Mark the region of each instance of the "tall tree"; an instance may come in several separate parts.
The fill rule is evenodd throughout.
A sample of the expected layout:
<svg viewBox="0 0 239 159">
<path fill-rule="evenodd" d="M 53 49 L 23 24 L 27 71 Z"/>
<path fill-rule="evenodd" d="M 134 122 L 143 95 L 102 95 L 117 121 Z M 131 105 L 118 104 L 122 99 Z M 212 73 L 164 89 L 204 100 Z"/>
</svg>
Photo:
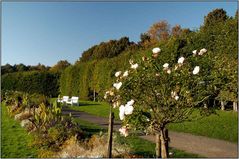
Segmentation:
<svg viewBox="0 0 239 159">
<path fill-rule="evenodd" d="M 171 33 L 171 35 L 174 37 L 179 37 L 182 33 L 182 29 L 180 25 L 176 25 L 172 28 Z"/>
<path fill-rule="evenodd" d="M 204 18 L 204 25 L 205 27 L 217 25 L 220 22 L 225 22 L 228 18 L 226 11 L 222 9 L 215 9 L 206 16 Z"/>
<path fill-rule="evenodd" d="M 21 63 L 17 65 L 16 66 L 16 71 L 21 72 L 29 70 L 28 69 L 28 67 Z"/>
<path fill-rule="evenodd" d="M 140 36 L 140 40 L 139 44 L 144 44 L 145 42 L 149 42 L 150 40 L 150 35 L 149 37 L 148 33 L 141 33 Z"/>
<path fill-rule="evenodd" d="M 169 38 L 170 32 L 170 26 L 166 20 L 164 20 L 153 24 L 148 31 L 148 33 L 151 39 L 154 40 L 158 41 L 163 40 L 167 40 Z"/>
<path fill-rule="evenodd" d="M 1 73 L 2 75 L 6 73 L 10 73 L 15 72 L 14 67 L 11 65 L 7 63 L 6 65 L 1 66 Z"/>
<path fill-rule="evenodd" d="M 50 68 L 50 71 L 55 72 L 60 72 L 64 71 L 64 69 L 71 65 L 67 60 L 61 60 L 57 62 L 58 63 L 54 65 L 54 66 Z"/>
</svg>

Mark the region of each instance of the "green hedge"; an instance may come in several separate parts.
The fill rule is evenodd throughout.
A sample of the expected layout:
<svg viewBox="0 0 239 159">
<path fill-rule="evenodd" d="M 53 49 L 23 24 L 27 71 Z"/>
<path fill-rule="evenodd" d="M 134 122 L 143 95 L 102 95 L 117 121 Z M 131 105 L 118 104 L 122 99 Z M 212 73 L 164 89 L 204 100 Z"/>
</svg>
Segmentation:
<svg viewBox="0 0 239 159">
<path fill-rule="evenodd" d="M 55 97 L 58 96 L 59 92 L 59 74 L 55 73 L 51 73 L 47 71 L 31 71 L 29 72 L 20 72 L 4 74 L 2 77 L 1 82 L 1 88 L 3 91 L 8 90 L 13 90 L 25 92 L 30 93 L 36 93 L 43 94 L 49 96 Z"/>
</svg>

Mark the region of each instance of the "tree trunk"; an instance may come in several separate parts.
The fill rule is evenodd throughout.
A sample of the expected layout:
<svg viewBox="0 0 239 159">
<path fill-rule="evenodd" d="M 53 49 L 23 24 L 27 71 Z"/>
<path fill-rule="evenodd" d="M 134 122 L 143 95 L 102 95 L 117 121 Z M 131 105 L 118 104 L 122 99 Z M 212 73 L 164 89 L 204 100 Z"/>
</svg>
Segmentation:
<svg viewBox="0 0 239 159">
<path fill-rule="evenodd" d="M 160 130 L 160 134 L 161 146 L 161 157 L 163 158 L 167 158 L 168 156 L 168 151 L 167 153 L 168 147 L 167 149 L 168 143 L 167 144 L 168 140 L 167 141 L 165 134 L 166 136 L 165 132 L 165 128 L 163 128 Z"/>
<path fill-rule="evenodd" d="M 165 128 L 164 131 L 166 143 L 166 151 L 168 157 L 169 155 L 169 140 L 168 133 L 168 129 Z"/>
<path fill-rule="evenodd" d="M 156 158 L 161 158 L 161 144 L 160 135 L 157 131 L 156 136 L 156 150 L 155 148 L 156 154 Z"/>
<path fill-rule="evenodd" d="M 112 158 L 112 140 L 113 128 L 114 116 L 114 112 L 113 114 L 112 109 L 110 106 L 110 113 L 109 120 L 108 135 L 108 143 L 107 156 L 105 157 L 109 158 Z"/>
<path fill-rule="evenodd" d="M 238 110 L 237 102 L 233 102 L 233 110 L 237 112 Z"/>
<path fill-rule="evenodd" d="M 221 110 L 225 110 L 225 104 L 222 100 L 221 103 Z"/>
<path fill-rule="evenodd" d="M 208 108 L 207 104 L 204 104 L 204 108 L 207 109 Z"/>
</svg>

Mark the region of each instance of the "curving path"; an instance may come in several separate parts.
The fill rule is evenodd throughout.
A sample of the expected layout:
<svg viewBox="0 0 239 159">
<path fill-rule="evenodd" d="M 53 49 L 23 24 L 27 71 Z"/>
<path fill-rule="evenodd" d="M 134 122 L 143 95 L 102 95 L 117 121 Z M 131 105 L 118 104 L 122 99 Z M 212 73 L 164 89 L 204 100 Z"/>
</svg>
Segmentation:
<svg viewBox="0 0 239 159">
<path fill-rule="evenodd" d="M 209 138 L 208 137 L 198 136 L 187 133 L 175 132 L 169 131 L 169 136 L 171 140 L 169 144 L 169 146 L 180 150 L 184 150 L 186 152 L 200 155 L 201 156 L 219 158 L 217 157 L 230 158 L 238 158 L 238 145 L 233 143 L 221 140 Z M 63 109 L 63 114 L 67 114 L 71 113 L 73 117 L 76 117 L 99 125 L 104 128 L 108 128 L 108 119 L 106 118 L 94 116 L 84 112 L 65 109 L 64 111 Z M 148 136 L 141 135 L 140 137 L 147 140 L 154 142 L 155 142 L 155 139 L 153 135 L 146 135 Z M 114 130 L 118 130 L 121 126 L 121 122 L 119 121 L 115 121 L 114 126 Z"/>
</svg>

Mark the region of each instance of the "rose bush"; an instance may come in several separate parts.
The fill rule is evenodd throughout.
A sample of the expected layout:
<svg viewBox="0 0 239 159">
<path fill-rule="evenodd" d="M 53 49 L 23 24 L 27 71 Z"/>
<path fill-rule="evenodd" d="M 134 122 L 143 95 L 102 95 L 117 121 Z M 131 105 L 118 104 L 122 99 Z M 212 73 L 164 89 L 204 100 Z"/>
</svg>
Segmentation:
<svg viewBox="0 0 239 159">
<path fill-rule="evenodd" d="M 185 57 L 181 56 L 177 59 L 173 59 L 169 61 L 161 60 L 160 56 L 161 48 L 155 48 L 151 51 L 153 52 L 151 57 L 143 57 L 141 61 L 134 62 L 133 59 L 129 60 L 130 68 L 127 72 L 127 76 L 122 76 L 118 75 L 116 81 L 111 89 L 106 93 L 105 98 L 115 107 L 119 107 L 119 115 L 124 125 L 120 130 L 121 134 L 126 136 L 123 130 L 130 129 L 140 129 L 149 132 L 153 132 L 160 135 L 160 137 L 162 148 L 162 157 L 167 157 L 166 139 L 165 128 L 168 123 L 181 122 L 186 120 L 190 120 L 196 118 L 191 116 L 192 112 L 198 109 L 201 111 L 201 114 L 208 114 L 212 113 L 211 109 L 205 109 L 203 106 L 214 92 L 213 79 L 211 75 L 211 70 L 213 67 L 214 63 L 211 59 L 211 54 L 204 48 L 198 53 L 194 50 L 191 56 Z M 112 92 L 110 96 L 106 95 Z"/>
</svg>

